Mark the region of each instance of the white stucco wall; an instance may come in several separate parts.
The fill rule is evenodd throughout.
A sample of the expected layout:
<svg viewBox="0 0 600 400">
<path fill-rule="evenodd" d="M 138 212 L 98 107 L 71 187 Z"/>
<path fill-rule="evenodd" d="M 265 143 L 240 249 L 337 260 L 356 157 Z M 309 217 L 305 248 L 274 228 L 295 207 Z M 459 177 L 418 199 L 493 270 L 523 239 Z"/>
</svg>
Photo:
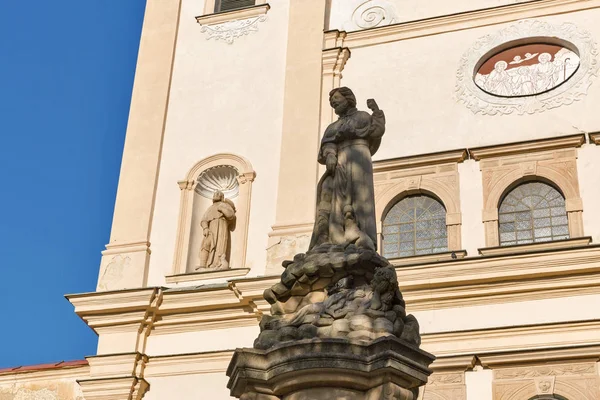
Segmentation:
<svg viewBox="0 0 600 400">
<path fill-rule="evenodd" d="M 258 31 L 237 39 L 231 44 L 207 38 L 194 18 L 204 12 L 204 0 L 183 0 L 167 119 L 165 130 L 151 241 L 152 252 L 147 285 L 164 285 L 166 276 L 173 273 L 172 267 L 181 192 L 176 181 L 183 179 L 190 168 L 201 159 L 222 152 L 233 153 L 244 157 L 250 161 L 257 175 L 253 185 L 247 248 L 246 267 L 251 267 L 254 275 L 262 273 L 266 257 L 267 234 L 274 220 L 280 148 L 280 139 L 287 36 L 288 1 L 280 0 L 271 5 L 266 21 L 259 24 Z"/>
<path fill-rule="evenodd" d="M 553 323 L 582 320 L 594 320 L 598 318 L 598 311 L 593 307 L 589 307 L 590 304 L 600 304 L 600 295 L 566 297 L 516 302 L 511 302 L 478 306 L 438 309 L 412 312 L 419 322 L 421 334 L 485 329 L 492 328 Z M 410 304 L 407 311 L 410 311 Z"/>
<path fill-rule="evenodd" d="M 578 152 L 578 173 L 581 196 L 583 200 L 583 212 L 584 234 L 592 237 L 592 241 L 596 243 L 600 243 L 600 210 L 597 205 L 600 204 L 600 180 L 599 176 L 600 160 L 600 147 L 590 143 L 590 145 L 584 145 Z"/>
<path fill-rule="evenodd" d="M 461 57 L 480 37 L 496 32 L 512 24 L 500 24 L 490 26 L 411 39 L 373 46 L 354 49 L 343 73 L 342 85 L 352 88 L 356 94 L 359 107 L 365 109 L 366 98 L 375 98 L 380 106 L 386 113 L 387 126 L 384 138 L 376 159 L 382 159 L 435 152 L 460 148 L 499 144 L 600 130 L 600 115 L 596 110 L 600 100 L 600 82 L 595 81 L 582 101 L 535 114 L 486 116 L 474 113 L 455 99 L 456 74 Z M 596 23 L 600 18 L 600 9 L 537 19 L 557 24 L 571 22 L 592 33 L 597 42 L 600 38 L 600 26 Z"/>
<path fill-rule="evenodd" d="M 462 223 L 461 233 L 462 235 L 462 248 L 467 251 L 467 257 L 478 256 L 478 249 L 485 247 L 485 238 L 484 225 L 482 221 L 483 200 L 482 175 L 478 163 L 473 160 L 466 160 L 458 165 L 460 184 Z"/>
<path fill-rule="evenodd" d="M 163 400 L 167 399 L 188 400 L 214 400 L 227 399 L 231 398 L 227 386 L 228 379 L 225 373 L 207 373 L 205 374 L 189 374 L 174 376 L 166 376 L 152 377 L 148 378 L 150 385 L 150 389 L 144 396 L 144 400 Z"/>
<path fill-rule="evenodd" d="M 151 334 L 148 338 L 146 353 L 151 356 L 158 356 L 165 355 L 228 350 L 245 347 L 252 347 L 254 340 L 260 332 L 257 322 L 256 326 L 233 328 L 206 330 L 201 330 L 194 332 L 187 332 L 167 334 Z"/>
<path fill-rule="evenodd" d="M 375 26 L 381 26 L 395 23 L 411 21 L 448 15 L 469 11 L 525 2 L 526 0 L 479 0 L 475 1 L 463 0 L 454 1 L 440 0 L 433 0 L 425 2 L 418 0 L 331 0 L 331 10 L 328 29 L 336 29 L 350 31 L 359 30 L 365 27 L 371 27 L 377 21 L 381 22 Z"/>
</svg>

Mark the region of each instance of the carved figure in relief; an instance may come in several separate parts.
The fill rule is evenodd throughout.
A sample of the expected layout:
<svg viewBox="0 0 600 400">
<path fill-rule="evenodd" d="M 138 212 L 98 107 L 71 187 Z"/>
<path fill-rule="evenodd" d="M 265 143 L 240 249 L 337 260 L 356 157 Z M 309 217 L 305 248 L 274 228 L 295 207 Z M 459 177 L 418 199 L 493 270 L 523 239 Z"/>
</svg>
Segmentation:
<svg viewBox="0 0 600 400">
<path fill-rule="evenodd" d="M 230 245 L 230 231 L 233 230 L 235 222 L 235 206 L 231 200 L 225 198 L 224 194 L 220 191 L 216 191 L 213 196 L 213 204 L 207 209 L 201 221 L 201 226 L 203 230 L 203 238 L 200 253 L 200 260 L 199 265 L 196 270 L 207 268 L 218 269 L 220 270 L 229 268 L 229 260 L 228 260 Z"/>
<path fill-rule="evenodd" d="M 329 100 L 339 119 L 328 126 L 323 137 L 318 156 L 318 162 L 326 166 L 326 170 L 317 187 L 317 211 L 310 249 L 323 243 L 342 244 L 346 242 L 345 230 L 346 218 L 344 208 L 350 205 L 356 226 L 370 238 L 374 246 L 377 241 L 374 202 L 373 169 L 371 157 L 378 149 L 385 130 L 385 116 L 372 98 L 366 102 L 373 114 L 357 110 L 355 96 L 349 88 L 341 87 L 330 91 Z"/>
</svg>

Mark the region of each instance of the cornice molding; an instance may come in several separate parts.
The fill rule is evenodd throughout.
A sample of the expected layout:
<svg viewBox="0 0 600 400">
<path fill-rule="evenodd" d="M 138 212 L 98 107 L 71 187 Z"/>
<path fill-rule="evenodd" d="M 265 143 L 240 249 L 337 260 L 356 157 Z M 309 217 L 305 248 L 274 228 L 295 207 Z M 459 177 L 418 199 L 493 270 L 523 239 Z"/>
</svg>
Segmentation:
<svg viewBox="0 0 600 400">
<path fill-rule="evenodd" d="M 337 46 L 344 46 L 351 49 L 410 39 L 424 36 L 428 36 L 510 22 L 529 18 L 544 17 L 596 8 L 600 7 L 600 0 L 539 0 L 466 12 L 445 16 L 437 17 L 351 32 L 347 32 L 335 30 L 326 32 L 325 36 L 324 45 L 329 46 L 333 43 Z"/>
<path fill-rule="evenodd" d="M 436 262 L 451 261 L 457 259 L 464 259 L 467 255 L 467 250 L 458 250 L 456 251 L 452 251 L 440 253 L 407 257 L 397 258 L 389 260 L 392 265 L 396 267 L 407 265 L 428 264 Z"/>
<path fill-rule="evenodd" d="M 595 294 L 600 293 L 600 246 L 589 245 L 578 248 L 531 251 L 527 253 L 451 259 L 444 261 L 417 262 L 396 267 L 404 297 L 411 312 L 428 310 L 524 301 Z M 135 331 L 143 324 L 150 324 L 153 334 L 163 334 L 256 325 L 261 314 L 269 312 L 270 306 L 263 298 L 263 291 L 278 281 L 278 277 L 268 276 L 230 280 L 227 284 L 163 290 L 152 288 L 126 291 L 93 293 L 67 296 L 76 307 L 76 312 L 97 332 L 126 332 Z M 160 292 L 160 296 L 151 296 Z"/>
<path fill-rule="evenodd" d="M 599 145 L 600 143 L 600 132 L 590 132 L 589 135 L 589 140 L 591 144 L 594 144 Z"/>
<path fill-rule="evenodd" d="M 187 273 L 174 275 L 170 275 L 166 276 L 166 282 L 169 284 L 187 282 L 197 282 L 205 280 L 220 278 L 228 278 L 235 277 L 244 276 L 248 274 L 251 268 L 232 268 L 234 269 L 219 270 L 191 273 Z"/>
<path fill-rule="evenodd" d="M 584 247 L 590 245 L 592 241 L 592 237 L 584 237 L 578 238 L 546 242 L 541 242 L 529 244 L 509 246 L 501 246 L 482 248 L 478 249 L 478 251 L 481 255 L 486 256 L 509 255 L 526 253 L 534 251 L 542 251 L 562 249 L 577 248 Z"/>
<path fill-rule="evenodd" d="M 234 352 L 233 350 L 226 350 L 222 351 L 187 354 L 150 357 L 145 373 L 145 377 L 175 376 L 193 374 L 218 373 L 223 373 L 226 371 Z"/>
<path fill-rule="evenodd" d="M 549 362 L 558 362 L 565 361 L 572 362 L 576 360 L 588 360 L 596 362 L 600 360 L 600 345 L 593 345 L 591 346 L 562 348 L 554 349 L 546 349 L 542 351 L 527 351 L 515 353 L 493 355 L 479 355 L 478 358 L 483 366 L 494 369 L 498 367 L 511 366 L 522 364 L 545 364 Z"/>
<path fill-rule="evenodd" d="M 391 171 L 426 166 L 430 166 L 442 164 L 457 163 L 463 162 L 467 157 L 467 149 L 460 149 L 450 151 L 413 156 L 374 161 L 373 164 L 373 169 L 375 174 Z"/>
<path fill-rule="evenodd" d="M 195 17 L 197 22 L 202 25 L 211 25 L 225 22 L 251 18 L 266 14 L 270 8 L 269 3 L 237 9 L 231 11 L 214 13 Z"/>
<path fill-rule="evenodd" d="M 571 322 L 487 329 L 428 334 L 422 334 L 422 348 L 427 351 L 439 357 L 465 355 L 474 355 L 510 353 L 538 351 L 560 348 L 580 346 L 598 346 L 600 342 L 598 335 L 600 328 L 600 320 Z"/>
<path fill-rule="evenodd" d="M 467 149 L 471 158 L 477 161 L 489 158 L 494 158 L 526 153 L 535 153 L 552 150 L 572 148 L 577 148 L 586 143 L 585 134 L 577 134 L 567 136 L 535 140 L 506 144 L 481 147 Z"/>
<path fill-rule="evenodd" d="M 166 290 L 163 295 L 162 302 L 157 314 L 162 316 L 176 312 L 186 312 L 202 310 L 206 308 L 211 309 L 230 307 L 237 307 L 241 305 L 240 301 L 235 292 L 227 283 L 226 285 L 210 285 L 186 288 L 178 290 Z"/>
</svg>

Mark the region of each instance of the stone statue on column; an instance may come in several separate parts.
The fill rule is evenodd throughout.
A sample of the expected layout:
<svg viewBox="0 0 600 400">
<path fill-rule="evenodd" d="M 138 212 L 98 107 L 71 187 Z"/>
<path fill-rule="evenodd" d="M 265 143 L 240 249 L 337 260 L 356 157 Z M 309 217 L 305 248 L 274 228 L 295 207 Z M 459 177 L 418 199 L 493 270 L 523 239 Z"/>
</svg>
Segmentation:
<svg viewBox="0 0 600 400">
<path fill-rule="evenodd" d="M 216 191 L 213 196 L 213 204 L 206 211 L 201 221 L 201 225 L 203 232 L 203 238 L 200 251 L 200 260 L 199 265 L 195 270 L 210 269 L 221 270 L 229 268 L 229 254 L 231 245 L 230 240 L 230 232 L 233 228 L 235 224 L 235 206 L 231 200 L 225 198 L 221 191 Z"/>
<path fill-rule="evenodd" d="M 341 398 L 356 400 L 389 399 L 416 400 L 419 386 L 423 386 L 431 372 L 429 366 L 435 357 L 419 349 L 421 340 L 417 318 L 406 313 L 406 305 L 399 287 L 396 269 L 383 257 L 376 252 L 377 241 L 372 156 L 379 148 L 385 129 L 385 116 L 373 99 L 366 101 L 373 114 L 357 110 L 355 94 L 349 88 L 341 87 L 331 91 L 329 95 L 330 104 L 339 118 L 326 128 L 316 161 L 326 166 L 326 171 L 318 183 L 315 220 L 311 242 L 308 251 L 282 263 L 284 270 L 279 281 L 264 292 L 264 298 L 271 304 L 270 315 L 263 315 L 260 324 L 261 331 L 254 343 L 254 349 L 237 349 L 227 372 L 232 395 L 239 398 L 282 399 L 310 398 L 315 400 Z"/>
</svg>

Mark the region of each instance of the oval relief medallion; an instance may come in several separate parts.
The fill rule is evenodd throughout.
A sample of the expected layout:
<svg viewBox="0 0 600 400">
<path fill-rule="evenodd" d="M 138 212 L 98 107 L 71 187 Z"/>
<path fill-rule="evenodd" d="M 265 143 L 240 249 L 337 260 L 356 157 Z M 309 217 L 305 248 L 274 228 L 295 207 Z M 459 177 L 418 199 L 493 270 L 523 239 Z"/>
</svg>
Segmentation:
<svg viewBox="0 0 600 400">
<path fill-rule="evenodd" d="M 467 50 L 461 59 L 456 76 L 455 98 L 474 113 L 486 115 L 529 114 L 541 112 L 575 102 L 584 98 L 599 69 L 597 44 L 589 32 L 571 23 L 564 23 L 559 25 L 533 20 L 524 20 L 493 33 L 482 37 Z"/>
<path fill-rule="evenodd" d="M 497 53 L 485 61 L 478 69 L 474 79 L 477 86 L 481 89 L 493 95 L 507 97 L 514 97 L 536 95 L 554 89 L 572 77 L 580 65 L 580 58 L 574 51 L 559 45 L 540 43 L 533 43 L 510 48 Z"/>
</svg>

